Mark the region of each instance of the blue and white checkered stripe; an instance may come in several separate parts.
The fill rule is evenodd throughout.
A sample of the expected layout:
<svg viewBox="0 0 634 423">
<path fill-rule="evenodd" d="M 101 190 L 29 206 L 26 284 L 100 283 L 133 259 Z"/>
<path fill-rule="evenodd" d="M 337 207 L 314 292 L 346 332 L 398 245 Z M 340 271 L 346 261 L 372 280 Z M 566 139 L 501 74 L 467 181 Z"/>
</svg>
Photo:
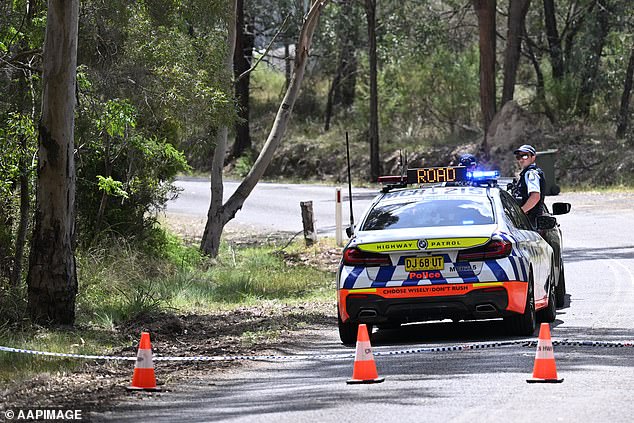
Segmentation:
<svg viewBox="0 0 634 423">
<path fill-rule="evenodd" d="M 470 269 L 457 269 L 457 275 L 450 276 L 444 271 L 431 271 L 441 276 L 425 279 L 412 278 L 394 279 L 394 275 L 398 269 L 400 273 L 404 272 L 404 265 L 400 263 L 396 266 L 384 266 L 368 269 L 377 274 L 373 279 L 369 277 L 368 272 L 364 266 L 343 266 L 340 275 L 340 286 L 345 289 L 374 288 L 405 286 L 430 285 L 454 283 L 472 283 L 517 280 L 525 280 L 526 271 L 523 261 L 520 257 L 511 256 L 503 259 L 485 261 L 478 276 Z M 452 262 L 446 259 L 446 265 L 451 266 Z"/>
<path fill-rule="evenodd" d="M 518 245 L 518 240 L 512 235 L 507 233 L 501 232 L 496 233 L 504 240 L 513 243 L 513 249 L 510 256 L 508 258 L 513 270 L 514 280 L 523 281 L 528 281 L 528 272 L 527 274 L 528 263 L 524 263 L 527 261 L 519 254 L 515 246 Z"/>
<path fill-rule="evenodd" d="M 517 238 L 511 234 L 504 232 L 496 232 L 492 238 L 505 240 L 514 244 L 510 256 L 502 259 L 484 261 L 482 268 L 477 275 L 469 268 L 456 267 L 457 275 L 449 275 L 444 270 L 438 271 L 440 277 L 425 279 L 415 279 L 409 278 L 404 270 L 405 257 L 401 255 L 396 266 L 383 266 L 367 269 L 362 266 L 342 266 L 340 282 L 340 287 L 345 289 L 364 288 L 375 288 L 440 284 L 455 283 L 467 283 L 517 281 L 528 281 L 528 262 L 518 251 L 516 247 L 519 243 Z M 452 259 L 452 255 L 446 253 L 442 254 L 446 266 L 451 266 L 456 264 Z M 369 272 L 375 277 L 370 277 Z M 458 254 L 454 252 L 454 257 Z"/>
</svg>

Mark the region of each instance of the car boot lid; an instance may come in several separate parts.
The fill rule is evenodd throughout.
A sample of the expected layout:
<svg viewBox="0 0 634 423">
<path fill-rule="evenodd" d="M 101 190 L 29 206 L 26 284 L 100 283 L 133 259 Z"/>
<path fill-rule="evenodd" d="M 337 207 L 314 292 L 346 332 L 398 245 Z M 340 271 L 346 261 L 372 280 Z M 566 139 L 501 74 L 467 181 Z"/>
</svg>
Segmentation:
<svg viewBox="0 0 634 423">
<path fill-rule="evenodd" d="M 439 227 L 385 230 L 379 232 L 367 231 L 359 232 L 355 238 L 350 242 L 350 247 L 356 247 L 363 251 L 375 252 L 422 251 L 470 248 L 486 244 L 497 229 L 497 225 L 477 225 L 479 226 Z"/>
</svg>

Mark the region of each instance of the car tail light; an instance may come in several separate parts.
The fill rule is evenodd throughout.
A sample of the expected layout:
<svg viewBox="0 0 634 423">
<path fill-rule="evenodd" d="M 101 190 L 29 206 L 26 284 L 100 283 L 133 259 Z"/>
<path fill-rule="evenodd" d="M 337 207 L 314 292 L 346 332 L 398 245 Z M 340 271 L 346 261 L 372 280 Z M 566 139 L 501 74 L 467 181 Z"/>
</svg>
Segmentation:
<svg viewBox="0 0 634 423">
<path fill-rule="evenodd" d="M 463 250 L 459 252 L 457 260 L 458 262 L 467 261 L 477 261 L 502 258 L 507 256 L 511 253 L 512 245 L 509 241 L 491 241 L 484 245 L 484 246 Z"/>
<path fill-rule="evenodd" d="M 343 258 L 343 264 L 351 266 L 391 266 L 390 256 L 382 254 L 362 251 L 356 248 L 349 248 L 344 251 Z"/>
<path fill-rule="evenodd" d="M 507 290 L 503 287 L 490 287 L 492 288 L 487 288 L 481 289 L 477 292 L 492 292 L 505 291 Z"/>
<path fill-rule="evenodd" d="M 346 297 L 349 299 L 353 298 L 354 299 L 366 299 L 370 296 L 366 294 L 350 294 Z"/>
</svg>

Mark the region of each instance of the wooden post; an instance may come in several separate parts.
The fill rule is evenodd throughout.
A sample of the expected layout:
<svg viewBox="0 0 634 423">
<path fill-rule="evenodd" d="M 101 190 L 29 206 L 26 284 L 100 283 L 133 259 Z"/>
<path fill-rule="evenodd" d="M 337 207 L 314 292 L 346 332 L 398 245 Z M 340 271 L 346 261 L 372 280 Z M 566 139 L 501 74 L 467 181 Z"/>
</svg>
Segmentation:
<svg viewBox="0 0 634 423">
<path fill-rule="evenodd" d="M 343 246 L 342 227 L 342 213 L 341 192 L 341 188 L 337 186 L 335 194 L 335 228 L 336 234 L 335 234 L 337 246 Z"/>
<path fill-rule="evenodd" d="M 307 201 L 305 202 L 300 202 L 304 235 L 306 246 L 312 246 L 316 242 L 317 238 L 314 228 L 314 224 L 313 205 L 312 201 Z"/>
</svg>

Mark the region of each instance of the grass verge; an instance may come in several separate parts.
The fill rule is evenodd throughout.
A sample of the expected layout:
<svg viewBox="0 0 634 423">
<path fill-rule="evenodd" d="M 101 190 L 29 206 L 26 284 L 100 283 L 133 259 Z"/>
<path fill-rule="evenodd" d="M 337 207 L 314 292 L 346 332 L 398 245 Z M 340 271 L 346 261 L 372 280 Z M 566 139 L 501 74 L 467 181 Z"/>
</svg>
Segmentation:
<svg viewBox="0 0 634 423">
<path fill-rule="evenodd" d="M 266 315 L 267 307 L 311 303 L 331 303 L 333 298 L 334 277 L 331 271 L 320 269 L 318 264 L 311 264 L 311 258 L 318 257 L 321 249 L 331 248 L 327 240 L 314 247 L 307 248 L 297 241 L 283 249 L 275 245 L 265 245 L 241 247 L 224 242 L 218 257 L 214 260 L 201 256 L 196 246 L 187 246 L 176 236 L 158 230 L 158 238 L 143 246 L 133 245 L 120 241 L 110 241 L 108 245 L 77 252 L 79 284 L 76 325 L 71 329 L 51 329 L 30 324 L 26 318 L 25 292 L 3 292 L 0 306 L 0 345 L 24 349 L 83 354 L 113 354 L 123 350 L 133 351 L 138 340 L 120 329 L 159 316 L 188 315 L 209 316 L 215 314 L 224 315 L 232 310 L 256 307 Z M 43 373 L 47 374 L 71 371 L 81 364 L 81 360 L 59 359 L 21 354 L 0 352 L 0 387 Z M 275 338 L 275 329 L 255 326 L 237 334 L 247 346 L 262 338 Z"/>
</svg>

